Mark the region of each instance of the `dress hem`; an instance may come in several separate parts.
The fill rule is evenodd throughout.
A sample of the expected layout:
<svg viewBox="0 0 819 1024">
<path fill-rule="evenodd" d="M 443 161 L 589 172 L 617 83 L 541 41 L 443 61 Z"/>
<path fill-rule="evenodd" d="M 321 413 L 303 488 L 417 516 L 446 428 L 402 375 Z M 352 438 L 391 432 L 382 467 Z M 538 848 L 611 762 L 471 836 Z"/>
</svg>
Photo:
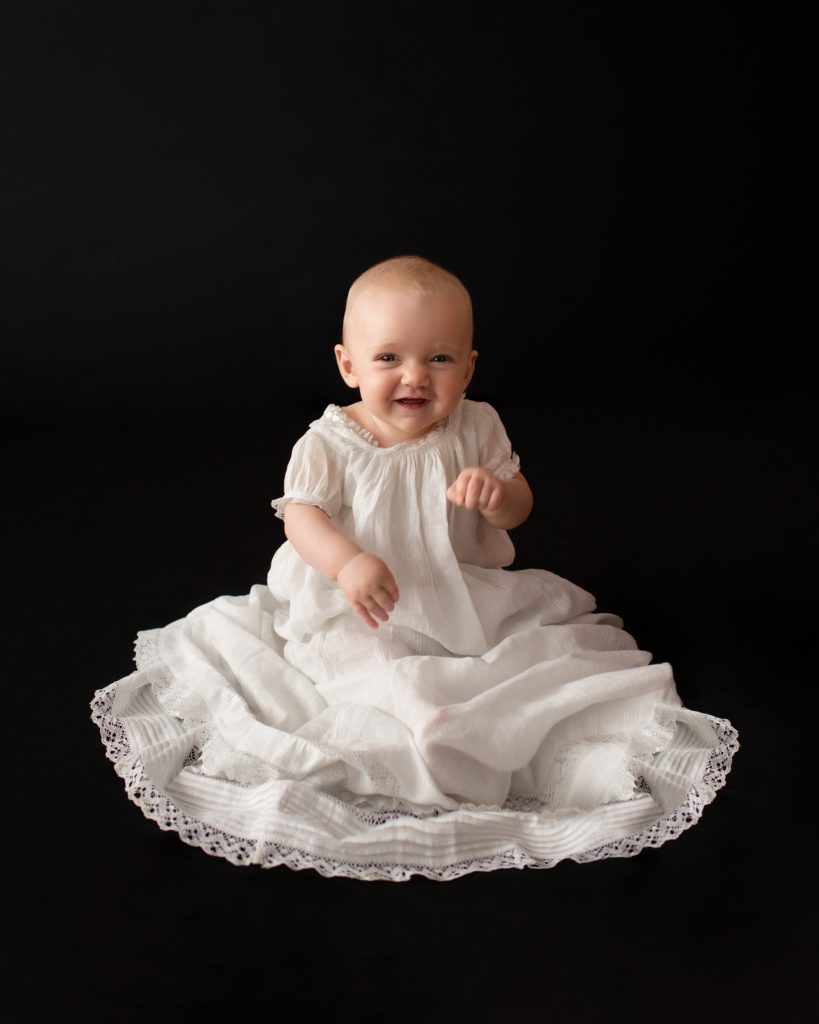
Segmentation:
<svg viewBox="0 0 819 1024">
<path fill-rule="evenodd" d="M 210 855 L 220 856 L 236 866 L 288 867 L 294 870 L 314 869 L 324 877 L 346 877 L 366 881 L 409 881 L 415 874 L 436 881 L 450 881 L 471 873 L 517 868 L 547 869 L 566 859 L 582 864 L 613 857 L 633 857 L 647 847 L 656 848 L 677 837 L 698 822 L 705 808 L 725 784 L 735 752 L 739 749 L 738 732 L 728 720 L 702 713 L 718 739 L 681 804 L 638 831 L 563 856 L 539 857 L 514 844 L 520 840 L 510 839 L 507 847 L 485 855 L 456 859 L 448 863 L 428 864 L 402 859 L 400 848 L 394 851 L 395 860 L 383 853 L 376 859 L 340 859 L 319 852 L 261 838 L 238 835 L 187 814 L 149 778 L 142 758 L 133 749 L 124 723 L 113 713 L 114 696 L 122 680 L 96 692 L 90 704 L 92 721 L 98 726 L 107 756 L 124 783 L 127 797 L 164 831 L 175 831 L 187 845 L 198 847 Z M 354 814 L 363 824 L 389 821 L 398 818 L 422 821 L 409 811 L 361 811 L 336 797 L 323 795 Z M 441 823 L 464 810 L 482 811 L 480 806 L 461 805 L 458 811 L 442 812 L 422 820 Z M 538 818 L 535 813 L 510 809 L 493 812 L 517 820 Z M 638 780 L 639 787 L 650 791 L 644 780 Z"/>
</svg>

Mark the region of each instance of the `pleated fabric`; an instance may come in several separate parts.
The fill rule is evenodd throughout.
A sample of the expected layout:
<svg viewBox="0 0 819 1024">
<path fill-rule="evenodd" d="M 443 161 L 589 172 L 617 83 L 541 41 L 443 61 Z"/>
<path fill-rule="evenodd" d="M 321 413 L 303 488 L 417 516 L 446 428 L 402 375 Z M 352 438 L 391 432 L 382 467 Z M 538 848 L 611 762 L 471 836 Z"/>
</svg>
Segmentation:
<svg viewBox="0 0 819 1024">
<path fill-rule="evenodd" d="M 219 597 L 167 626 L 138 633 L 135 672 L 94 693 L 91 713 L 130 798 L 163 828 L 177 830 L 183 840 L 236 863 L 314 869 L 326 875 L 401 881 L 417 874 L 444 881 L 473 871 L 629 856 L 674 838 L 697 821 L 727 777 L 739 738 L 731 722 L 682 707 L 669 663 L 654 664 L 614 614 L 597 611 L 593 594 L 542 568 L 509 571 L 515 551 L 508 533 L 490 526 L 479 512 L 453 506 L 444 494 L 464 466 L 481 466 L 506 479 L 521 466 L 495 409 L 463 397 L 453 413 L 420 440 L 383 448 L 339 407 L 330 404 L 293 448 L 282 495 L 271 503 L 280 517 L 288 501 L 315 504 L 363 548 L 383 558 L 399 582 L 400 598 L 389 621 L 372 630 L 351 611 L 339 589 L 285 542 L 274 554 L 266 585 L 255 584 L 247 595 Z"/>
</svg>

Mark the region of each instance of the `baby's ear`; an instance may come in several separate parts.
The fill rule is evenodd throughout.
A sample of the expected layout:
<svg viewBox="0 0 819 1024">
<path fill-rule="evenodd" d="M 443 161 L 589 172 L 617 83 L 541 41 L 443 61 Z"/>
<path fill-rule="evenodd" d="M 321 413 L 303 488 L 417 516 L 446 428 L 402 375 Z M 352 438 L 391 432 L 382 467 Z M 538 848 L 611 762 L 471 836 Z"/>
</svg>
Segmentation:
<svg viewBox="0 0 819 1024">
<path fill-rule="evenodd" d="M 477 350 L 473 350 L 469 353 L 467 368 L 467 372 L 464 384 L 464 388 L 468 385 L 473 375 L 476 361 L 478 354 Z"/>
<path fill-rule="evenodd" d="M 339 370 L 344 381 L 352 388 L 358 387 L 357 377 L 353 370 L 353 366 L 346 349 L 342 344 L 336 344 L 334 350 L 336 357 Z"/>
</svg>

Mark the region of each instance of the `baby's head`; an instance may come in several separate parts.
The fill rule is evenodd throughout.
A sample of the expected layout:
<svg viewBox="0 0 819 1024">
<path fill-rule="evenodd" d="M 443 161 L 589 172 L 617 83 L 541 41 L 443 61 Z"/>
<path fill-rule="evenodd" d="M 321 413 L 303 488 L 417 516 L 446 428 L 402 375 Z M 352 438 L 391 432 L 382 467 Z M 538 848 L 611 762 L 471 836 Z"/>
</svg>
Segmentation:
<svg viewBox="0 0 819 1024">
<path fill-rule="evenodd" d="M 334 347 L 341 376 L 349 386 L 360 389 L 364 416 L 382 437 L 391 439 L 388 443 L 422 435 L 455 408 L 471 378 L 478 353 L 472 349 L 473 333 L 472 305 L 468 291 L 455 275 L 422 257 L 413 255 L 390 258 L 368 269 L 355 280 L 348 293 L 343 323 L 342 342 Z"/>
<path fill-rule="evenodd" d="M 445 298 L 454 303 L 460 302 L 468 325 L 468 344 L 471 350 L 473 335 L 473 319 L 471 299 L 468 291 L 457 277 L 442 267 L 418 255 L 406 255 L 385 260 L 364 271 L 353 283 L 348 292 L 342 327 L 342 344 L 347 345 L 349 340 L 356 309 L 367 295 L 378 289 L 407 290 L 425 298 Z"/>
</svg>

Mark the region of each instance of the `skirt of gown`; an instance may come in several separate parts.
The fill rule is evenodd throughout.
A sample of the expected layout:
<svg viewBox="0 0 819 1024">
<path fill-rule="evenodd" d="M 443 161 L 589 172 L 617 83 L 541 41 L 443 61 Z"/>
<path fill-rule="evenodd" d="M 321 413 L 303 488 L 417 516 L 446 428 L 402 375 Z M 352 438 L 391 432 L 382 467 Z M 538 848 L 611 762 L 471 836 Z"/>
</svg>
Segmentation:
<svg viewBox="0 0 819 1024">
<path fill-rule="evenodd" d="M 321 629 L 306 637 L 287 636 L 287 606 L 269 586 L 255 585 L 246 596 L 221 596 L 162 628 L 143 631 L 136 638 L 135 672 L 94 693 L 91 716 L 131 800 L 163 829 L 177 831 L 184 841 L 238 865 L 280 866 L 369 880 L 405 881 L 416 873 L 438 881 L 500 868 L 551 867 L 566 858 L 586 862 L 660 846 L 697 822 L 727 777 L 739 735 L 729 721 L 683 707 L 668 663 L 652 664 L 616 615 L 595 611 L 594 596 L 547 570 L 508 571 L 463 566 L 464 578 L 477 596 L 488 581 L 539 593 L 493 634 L 497 642 L 479 656 L 451 654 L 429 636 L 391 621 L 372 631 L 349 610 L 327 615 Z"/>
</svg>

